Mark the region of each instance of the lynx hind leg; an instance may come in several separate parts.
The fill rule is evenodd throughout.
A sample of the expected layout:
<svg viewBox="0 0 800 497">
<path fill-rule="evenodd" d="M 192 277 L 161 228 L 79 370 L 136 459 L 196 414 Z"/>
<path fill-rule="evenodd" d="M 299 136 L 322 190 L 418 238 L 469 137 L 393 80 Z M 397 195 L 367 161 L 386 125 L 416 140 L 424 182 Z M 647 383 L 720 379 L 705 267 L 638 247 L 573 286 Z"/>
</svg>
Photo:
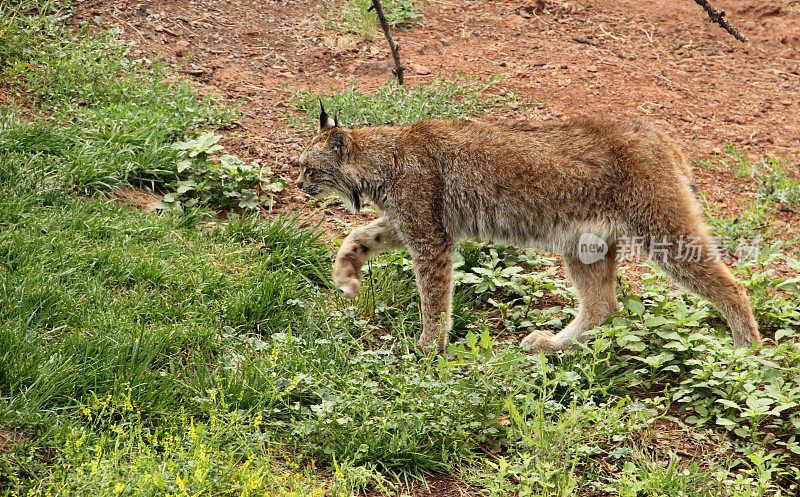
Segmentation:
<svg viewBox="0 0 800 497">
<path fill-rule="evenodd" d="M 761 340 L 747 295 L 741 282 L 735 278 L 721 260 L 718 249 L 710 238 L 695 198 L 685 178 L 677 178 L 673 183 L 662 182 L 667 189 L 648 192 L 648 197 L 657 201 L 641 202 L 642 197 L 628 196 L 634 201 L 628 206 L 630 232 L 644 235 L 650 256 L 672 279 L 711 303 L 727 320 L 736 346 L 748 345 Z"/>
<path fill-rule="evenodd" d="M 577 315 L 570 324 L 557 334 L 539 330 L 534 331 L 524 338 L 521 345 L 524 349 L 536 352 L 553 352 L 567 349 L 584 340 L 583 334 L 601 323 L 609 313 L 619 310 L 615 292 L 617 267 L 616 245 L 612 244 L 604 258 L 591 264 L 585 264 L 573 256 L 565 256 L 565 264 L 568 276 L 575 287 L 579 301 Z"/>
<path fill-rule="evenodd" d="M 699 296 L 709 301 L 725 318 L 731 330 L 734 346 L 749 346 L 760 340 L 760 335 L 753 315 L 748 297 L 741 282 L 734 277 L 720 258 L 718 250 L 703 230 L 690 238 L 693 244 L 691 250 L 685 250 L 686 241 L 681 238 L 671 245 L 666 257 L 655 258 L 655 262 L 659 264 L 671 278 Z"/>
<path fill-rule="evenodd" d="M 361 268 L 368 258 L 377 253 L 402 246 L 401 242 L 390 229 L 382 217 L 364 226 L 353 229 L 343 242 L 336 256 L 333 271 L 333 278 L 335 286 L 342 291 L 347 298 L 355 298 L 360 291 Z"/>
</svg>

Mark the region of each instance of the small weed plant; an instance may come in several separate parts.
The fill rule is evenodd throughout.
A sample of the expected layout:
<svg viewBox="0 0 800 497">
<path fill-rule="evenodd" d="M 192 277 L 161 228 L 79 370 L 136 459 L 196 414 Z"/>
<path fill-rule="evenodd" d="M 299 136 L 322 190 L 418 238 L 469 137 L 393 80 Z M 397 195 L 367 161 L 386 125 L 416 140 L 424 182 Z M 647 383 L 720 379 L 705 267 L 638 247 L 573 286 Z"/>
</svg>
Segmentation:
<svg viewBox="0 0 800 497">
<path fill-rule="evenodd" d="M 211 132 L 206 132 L 194 139 L 173 144 L 172 148 L 178 152 L 177 173 L 181 179 L 167 185 L 175 188 L 175 192 L 164 195 L 162 207 L 179 211 L 196 206 L 202 200 L 223 208 L 237 207 L 241 209 L 254 209 L 263 204 L 272 205 L 272 196 L 281 191 L 286 185 L 285 181 L 273 177 L 270 169 L 258 162 L 247 164 L 237 157 L 226 153 L 220 154 L 225 148 L 217 143 L 223 137 Z"/>
<path fill-rule="evenodd" d="M 739 177 L 752 179 L 754 189 L 760 199 L 769 204 L 778 206 L 784 209 L 795 211 L 800 207 L 800 171 L 797 164 L 790 161 L 780 161 L 771 156 L 765 158 L 758 162 L 752 162 L 745 153 L 740 151 L 730 142 L 726 142 L 724 149 L 735 160 L 729 164 L 730 169 Z"/>
<path fill-rule="evenodd" d="M 317 122 L 319 114 L 319 101 L 323 101 L 325 108 L 338 113 L 338 121 L 347 127 L 374 125 L 406 125 L 422 119 L 438 118 L 453 119 L 481 116 L 488 111 L 510 105 L 519 109 L 532 104 L 513 93 L 502 91 L 489 91 L 502 79 L 494 78 L 484 81 L 458 74 L 448 78 L 441 77 L 431 84 L 410 85 L 398 85 L 392 81 L 381 86 L 372 94 L 365 94 L 354 88 L 328 95 L 321 95 L 309 90 L 295 92 L 292 105 L 305 115 L 300 119 L 288 115 L 289 123 L 296 127 L 306 128 Z"/>
<path fill-rule="evenodd" d="M 325 0 L 322 4 L 320 15 L 323 20 L 324 27 L 356 35 L 363 41 L 370 41 L 374 38 L 378 24 L 378 17 L 372 10 L 372 0 Z M 382 3 L 388 24 L 402 30 L 409 30 L 416 26 L 424 25 L 421 12 L 422 3 L 409 0 L 389 0 Z"/>
</svg>

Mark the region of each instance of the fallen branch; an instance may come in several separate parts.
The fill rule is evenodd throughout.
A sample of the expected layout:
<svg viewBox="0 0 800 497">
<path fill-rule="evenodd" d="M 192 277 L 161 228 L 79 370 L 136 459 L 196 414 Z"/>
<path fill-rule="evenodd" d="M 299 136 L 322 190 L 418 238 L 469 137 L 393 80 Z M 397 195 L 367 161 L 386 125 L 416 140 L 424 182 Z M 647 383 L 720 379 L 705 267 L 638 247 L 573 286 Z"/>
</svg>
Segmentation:
<svg viewBox="0 0 800 497">
<path fill-rule="evenodd" d="M 380 0 L 372 0 L 372 5 L 367 9 L 369 11 L 374 9 L 379 19 L 381 26 L 390 48 L 395 66 L 395 73 L 399 84 L 404 85 L 403 73 L 405 68 L 402 63 L 399 56 L 399 45 L 394 41 L 390 31 L 389 25 L 384 13 Z"/>
<path fill-rule="evenodd" d="M 742 42 L 747 42 L 748 38 L 744 35 L 734 26 L 730 22 L 725 16 L 725 12 L 721 10 L 717 10 L 710 6 L 706 0 L 695 0 L 695 2 L 703 8 L 708 14 L 710 22 L 714 22 L 718 24 L 738 40 Z"/>
</svg>

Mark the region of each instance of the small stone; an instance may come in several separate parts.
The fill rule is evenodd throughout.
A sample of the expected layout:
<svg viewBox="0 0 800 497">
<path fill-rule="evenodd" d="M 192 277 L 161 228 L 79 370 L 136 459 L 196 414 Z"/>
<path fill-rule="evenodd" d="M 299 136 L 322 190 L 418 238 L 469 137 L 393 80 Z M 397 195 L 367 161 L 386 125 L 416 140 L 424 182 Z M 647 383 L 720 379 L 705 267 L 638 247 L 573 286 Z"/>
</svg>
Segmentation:
<svg viewBox="0 0 800 497">
<path fill-rule="evenodd" d="M 781 14 L 782 10 L 781 6 L 777 5 L 762 5 L 755 8 L 753 11 L 756 17 L 763 18 L 768 17 L 777 16 Z"/>
<path fill-rule="evenodd" d="M 545 0 L 530 0 L 524 5 L 523 9 L 530 13 L 541 14 L 545 9 L 547 5 Z"/>
<path fill-rule="evenodd" d="M 419 48 L 417 52 L 421 55 L 441 55 L 442 52 L 438 45 L 432 43 L 430 44 L 426 44 Z"/>
<path fill-rule="evenodd" d="M 355 66 L 354 71 L 355 74 L 370 76 L 392 76 L 394 67 L 392 62 L 364 62 Z"/>
<path fill-rule="evenodd" d="M 175 43 L 176 52 L 176 56 L 181 57 L 187 55 L 190 44 L 187 40 L 180 40 Z"/>
<path fill-rule="evenodd" d="M 427 67 L 423 65 L 414 63 L 410 63 L 408 67 L 413 72 L 418 75 L 429 75 L 432 71 Z"/>
<path fill-rule="evenodd" d="M 798 34 L 789 34 L 785 35 L 780 38 L 780 42 L 783 44 L 790 45 L 796 45 L 800 44 L 800 35 Z"/>
<path fill-rule="evenodd" d="M 449 46 L 453 43 L 452 42 L 450 39 L 446 38 L 442 38 L 441 40 L 440 38 L 440 43 L 444 46 Z"/>
<path fill-rule="evenodd" d="M 585 68 L 589 72 L 594 73 L 598 71 L 598 67 L 595 65 L 591 65 Z"/>
</svg>

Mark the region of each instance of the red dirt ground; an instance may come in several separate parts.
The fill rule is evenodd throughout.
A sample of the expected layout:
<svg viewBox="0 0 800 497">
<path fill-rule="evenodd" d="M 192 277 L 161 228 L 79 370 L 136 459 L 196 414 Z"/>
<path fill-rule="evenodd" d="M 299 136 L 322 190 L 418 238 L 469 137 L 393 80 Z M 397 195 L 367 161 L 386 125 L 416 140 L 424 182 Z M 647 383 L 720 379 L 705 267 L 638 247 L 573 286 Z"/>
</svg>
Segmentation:
<svg viewBox="0 0 800 497">
<path fill-rule="evenodd" d="M 512 90 L 547 104 L 527 114 L 510 113 L 489 118 L 563 119 L 579 115 L 602 115 L 648 120 L 672 136 L 694 162 L 718 155 L 727 140 L 756 160 L 768 155 L 791 160 L 796 174 L 800 143 L 800 0 L 768 0 L 760 3 L 712 0 L 751 41 L 741 44 L 709 19 L 692 0 L 642 2 L 631 0 L 513 1 L 427 0 L 422 7 L 424 26 L 395 34 L 404 63 L 424 65 L 430 75 L 407 74 L 407 83 L 413 85 L 458 72 L 477 77 L 504 76 L 493 91 Z M 319 14 L 322 3 L 305 0 L 74 0 L 77 22 L 87 21 L 97 28 L 119 28 L 127 39 L 138 42 L 133 57 L 151 57 L 159 53 L 195 84 L 200 94 L 220 97 L 223 103 L 243 102 L 237 128 L 226 132 L 226 146 L 246 159 L 260 158 L 291 183 L 276 199 L 276 209 L 313 213 L 332 234 L 344 234 L 346 225 L 363 224 L 372 214 L 348 215 L 337 205 L 315 212 L 292 183 L 298 172 L 291 164 L 311 134 L 288 127 L 283 117 L 293 112 L 288 103 L 292 95 L 285 88 L 325 91 L 354 85 L 365 93 L 392 78 L 388 68 L 392 57 L 380 32 L 369 43 L 340 32 L 325 30 Z M 728 169 L 694 169 L 698 188 L 730 214 L 737 211 L 741 202 L 752 198 L 746 180 L 736 179 Z M 797 236 L 800 214 L 780 211 L 771 222 L 787 237 Z M 446 478 L 432 482 L 433 495 L 468 495 L 472 492 Z M 427 495 L 424 489 L 414 488 L 412 495 Z"/>
</svg>

